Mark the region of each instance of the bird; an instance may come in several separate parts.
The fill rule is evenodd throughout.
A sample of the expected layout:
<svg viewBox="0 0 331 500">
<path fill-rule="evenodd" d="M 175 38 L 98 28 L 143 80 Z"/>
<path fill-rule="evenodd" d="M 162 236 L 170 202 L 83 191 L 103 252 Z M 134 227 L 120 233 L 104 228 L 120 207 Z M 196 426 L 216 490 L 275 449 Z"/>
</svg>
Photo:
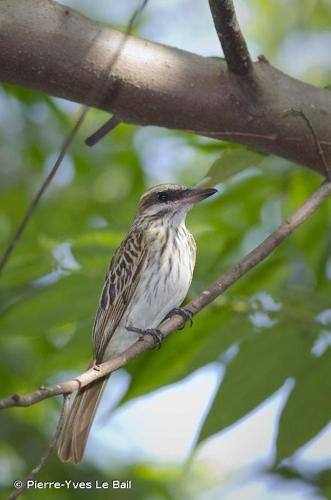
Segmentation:
<svg viewBox="0 0 331 500">
<path fill-rule="evenodd" d="M 127 235 L 114 254 L 107 272 L 97 308 L 93 329 L 93 359 L 89 366 L 97 369 L 99 364 L 117 356 L 127 349 L 143 335 L 150 334 L 158 345 L 162 339 L 162 333 L 156 328 L 165 318 L 175 314 L 181 314 L 184 322 L 192 319 L 192 314 L 184 308 L 179 308 L 188 292 L 191 282 L 196 259 L 196 246 L 194 238 L 185 225 L 185 219 L 188 212 L 195 204 L 215 194 L 218 190 L 211 188 L 190 188 L 174 184 L 163 184 L 151 188 L 141 196 L 136 215 Z M 109 376 L 109 374 L 79 389 L 64 424 L 58 450 L 59 457 L 63 462 L 70 461 L 77 464 L 82 460 L 89 432 L 101 397 Z"/>
</svg>

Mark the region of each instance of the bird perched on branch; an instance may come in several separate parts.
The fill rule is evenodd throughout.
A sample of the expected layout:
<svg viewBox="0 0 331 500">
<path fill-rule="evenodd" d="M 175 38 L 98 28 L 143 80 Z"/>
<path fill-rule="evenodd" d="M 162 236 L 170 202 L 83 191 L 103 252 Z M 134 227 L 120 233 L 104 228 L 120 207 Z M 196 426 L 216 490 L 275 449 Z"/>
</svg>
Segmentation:
<svg viewBox="0 0 331 500">
<path fill-rule="evenodd" d="M 172 314 L 181 314 L 184 320 L 191 319 L 191 314 L 184 309 L 178 309 L 186 295 L 191 283 L 193 270 L 195 265 L 196 249 L 195 241 L 185 225 L 185 216 L 193 205 L 215 193 L 216 189 L 189 189 L 180 185 L 167 184 L 154 187 L 146 192 L 141 198 L 137 214 L 127 236 L 116 251 L 112 259 L 101 294 L 93 329 L 94 358 L 91 366 L 95 366 L 118 355 L 126 350 L 142 335 L 151 334 L 157 343 L 161 343 L 162 335 L 156 328 L 165 318 Z M 87 439 L 100 398 L 109 375 L 79 389 L 63 428 L 59 449 L 60 460 L 79 463 L 82 459 Z"/>
</svg>

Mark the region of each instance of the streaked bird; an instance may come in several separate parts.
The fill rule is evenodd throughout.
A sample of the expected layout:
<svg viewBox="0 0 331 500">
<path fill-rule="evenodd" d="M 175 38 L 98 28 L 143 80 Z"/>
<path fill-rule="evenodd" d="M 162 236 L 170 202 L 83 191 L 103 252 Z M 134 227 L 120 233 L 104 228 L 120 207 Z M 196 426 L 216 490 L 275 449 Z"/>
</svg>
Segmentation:
<svg viewBox="0 0 331 500">
<path fill-rule="evenodd" d="M 141 197 L 138 211 L 128 234 L 115 253 L 110 264 L 100 298 L 93 329 L 93 342 L 94 354 L 91 366 L 95 366 L 118 355 L 135 343 L 141 334 L 152 334 L 158 342 L 161 334 L 155 329 L 165 317 L 175 313 L 181 313 L 187 320 L 190 314 L 184 309 L 178 309 L 185 297 L 190 286 L 196 257 L 196 246 L 193 237 L 185 225 L 186 214 L 194 204 L 214 194 L 216 189 L 192 189 L 172 184 L 165 184 L 150 189 Z M 58 452 L 61 460 L 79 463 L 82 459 L 88 436 L 99 401 L 108 378 L 108 376 L 97 380 L 79 390 L 73 403 L 63 429 Z"/>
</svg>

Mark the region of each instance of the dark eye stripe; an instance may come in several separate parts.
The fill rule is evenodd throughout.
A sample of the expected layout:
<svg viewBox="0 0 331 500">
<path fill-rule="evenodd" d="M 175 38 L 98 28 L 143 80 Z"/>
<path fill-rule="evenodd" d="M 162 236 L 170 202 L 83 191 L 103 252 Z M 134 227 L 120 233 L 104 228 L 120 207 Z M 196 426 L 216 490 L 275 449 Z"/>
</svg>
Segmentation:
<svg viewBox="0 0 331 500">
<path fill-rule="evenodd" d="M 168 191 L 164 191 L 162 192 L 158 192 L 157 195 L 157 200 L 161 202 L 167 202 L 169 199 L 169 195 Z"/>
<path fill-rule="evenodd" d="M 166 193 L 168 197 L 167 201 L 172 202 L 170 201 L 175 201 L 182 198 L 185 193 L 186 189 L 169 189 L 164 191 L 156 192 L 152 192 L 145 196 L 141 203 L 140 208 L 140 210 L 145 210 L 149 207 L 153 205 L 162 204 L 160 203 L 165 204 L 165 201 L 162 201 L 158 199 L 158 195 L 162 193 Z"/>
</svg>

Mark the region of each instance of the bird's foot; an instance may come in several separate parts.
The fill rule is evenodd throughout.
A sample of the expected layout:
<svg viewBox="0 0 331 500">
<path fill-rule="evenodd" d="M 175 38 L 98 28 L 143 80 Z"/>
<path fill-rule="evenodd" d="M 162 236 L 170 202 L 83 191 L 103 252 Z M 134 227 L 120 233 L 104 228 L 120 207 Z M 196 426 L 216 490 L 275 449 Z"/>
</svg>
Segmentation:
<svg viewBox="0 0 331 500">
<path fill-rule="evenodd" d="M 100 366 L 96 361 L 95 359 L 93 362 L 92 368 L 94 369 L 92 370 L 99 371 L 100 371 Z"/>
<path fill-rule="evenodd" d="M 130 331 L 134 332 L 140 335 L 140 336 L 139 340 L 143 340 L 146 335 L 150 335 L 153 339 L 155 344 L 158 348 L 161 348 L 161 346 L 163 339 L 163 335 L 161 331 L 157 329 L 143 329 L 132 326 L 128 326 L 125 328 L 129 331 Z"/>
<path fill-rule="evenodd" d="M 183 319 L 183 324 L 178 329 L 178 330 L 182 330 L 184 328 L 187 321 L 189 322 L 189 327 L 192 327 L 193 323 L 193 313 L 187 309 L 183 308 L 174 308 L 168 313 L 164 319 L 164 320 L 169 319 L 174 316 L 176 315 L 180 315 Z"/>
</svg>

